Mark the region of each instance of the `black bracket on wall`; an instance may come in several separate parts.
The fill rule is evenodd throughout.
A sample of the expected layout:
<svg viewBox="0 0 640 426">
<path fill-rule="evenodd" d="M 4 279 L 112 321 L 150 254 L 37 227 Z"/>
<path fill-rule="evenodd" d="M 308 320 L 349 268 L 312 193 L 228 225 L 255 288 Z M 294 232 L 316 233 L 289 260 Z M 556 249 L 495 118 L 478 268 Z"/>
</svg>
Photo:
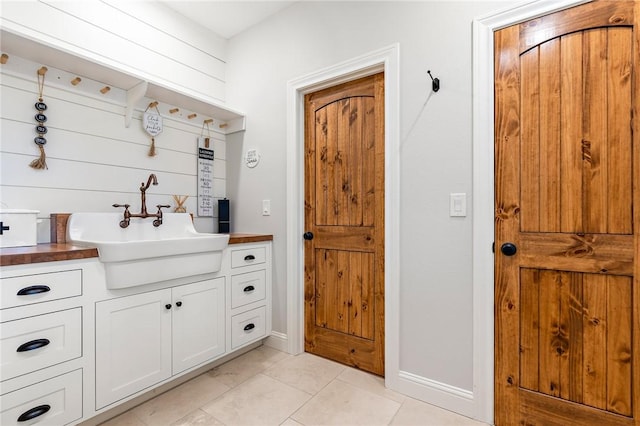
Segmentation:
<svg viewBox="0 0 640 426">
<path fill-rule="evenodd" d="M 427 70 L 428 74 L 430 77 L 432 81 L 432 88 L 433 92 L 438 92 L 440 88 L 440 82 L 439 78 L 434 78 L 431 74 L 430 70 Z"/>
</svg>

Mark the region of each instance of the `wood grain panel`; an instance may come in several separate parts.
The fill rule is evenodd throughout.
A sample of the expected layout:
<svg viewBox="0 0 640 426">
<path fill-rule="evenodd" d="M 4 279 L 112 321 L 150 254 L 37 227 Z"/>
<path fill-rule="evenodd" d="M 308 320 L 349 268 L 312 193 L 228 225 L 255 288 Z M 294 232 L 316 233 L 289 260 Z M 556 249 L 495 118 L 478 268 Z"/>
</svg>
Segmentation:
<svg viewBox="0 0 640 426">
<path fill-rule="evenodd" d="M 518 27 L 511 27 L 494 34 L 495 50 L 501 54 L 495 57 L 495 195 L 495 242 L 497 247 L 508 241 L 518 245 L 519 177 L 518 168 L 520 155 L 519 142 L 520 137 L 519 126 L 520 107 L 519 86 Z M 519 277 L 517 261 L 514 257 L 495 256 L 495 322 L 501 325 L 495 329 L 495 400 L 500 402 L 500 409 L 496 409 L 495 422 L 502 425 L 513 425 L 518 423 L 519 415 L 519 357 L 519 338 L 518 313 L 519 290 L 517 284 Z"/>
<path fill-rule="evenodd" d="M 315 251 L 315 263 L 317 272 L 315 276 L 315 288 L 312 296 L 315 302 L 315 324 L 319 327 L 327 327 L 327 312 L 328 307 L 332 302 L 327 285 L 329 274 L 328 267 L 330 260 L 328 258 L 327 251 L 321 249 Z"/>
<path fill-rule="evenodd" d="M 338 123 L 337 125 L 338 133 L 335 157 L 335 180 L 329 188 L 334 188 L 335 194 L 333 197 L 335 200 L 335 225 L 349 225 L 349 209 L 350 205 L 349 196 L 349 191 L 350 179 L 348 166 L 349 162 L 348 156 L 350 152 L 349 148 L 350 142 L 351 120 L 351 99 L 347 98 L 338 102 Z"/>
<path fill-rule="evenodd" d="M 562 400 L 538 393 L 522 390 L 520 395 L 522 403 L 519 414 L 525 419 L 521 424 L 526 425 L 565 426 L 582 426 L 586 425 L 611 426 L 634 426 L 635 423 L 633 419 L 571 402 Z"/>
<path fill-rule="evenodd" d="M 595 233 L 607 233 L 608 193 L 607 183 L 608 177 L 607 114 L 607 62 L 600 60 L 607 56 L 607 29 L 587 30 L 584 34 L 584 57 L 583 61 L 584 73 L 584 80 L 583 137 L 582 141 L 583 181 L 584 194 L 582 210 L 583 214 L 584 232 Z"/>
<path fill-rule="evenodd" d="M 540 286 L 539 307 L 540 326 L 539 373 L 539 391 L 552 396 L 560 397 L 560 356 L 566 351 L 567 341 L 563 331 L 560 326 L 560 296 L 562 281 L 562 274 L 555 271 L 540 271 Z"/>
<path fill-rule="evenodd" d="M 568 272 L 560 274 L 562 278 L 560 290 L 560 336 L 565 346 L 556 348 L 560 362 L 560 398 L 580 403 L 584 400 L 582 394 L 583 390 L 583 364 L 582 297 L 582 274 Z"/>
<path fill-rule="evenodd" d="M 349 210 L 349 218 L 348 225 L 354 226 L 359 226 L 363 225 L 363 201 L 362 180 L 363 165 L 362 161 L 363 143 L 363 134 L 365 109 L 364 108 L 366 98 L 353 98 L 350 102 L 350 125 L 349 144 L 348 165 L 349 186 L 347 191 Z"/>
<path fill-rule="evenodd" d="M 361 290 L 361 313 L 362 319 L 361 324 L 361 337 L 372 340 L 375 339 L 376 321 L 378 321 L 378 326 L 382 328 L 384 327 L 384 323 L 382 323 L 379 316 L 375 315 L 376 302 L 375 298 L 376 294 L 376 288 L 371 286 L 362 285 Z M 362 259 L 362 283 L 375 282 L 374 255 L 364 255 Z M 378 331 L 378 336 L 380 336 L 380 331 Z"/>
<path fill-rule="evenodd" d="M 338 154 L 340 134 L 340 126 L 339 122 L 340 112 L 340 104 L 337 102 L 333 104 L 335 108 L 335 122 L 328 124 L 333 114 L 328 112 L 327 125 L 328 130 L 326 143 L 327 153 L 325 158 L 326 164 L 326 190 L 327 195 L 325 208 L 326 210 L 326 225 L 338 225 L 338 194 L 336 184 L 337 178 L 339 174 Z"/>
<path fill-rule="evenodd" d="M 583 278 L 583 300 L 584 310 L 583 321 L 584 345 L 583 349 L 584 365 L 583 373 L 584 383 L 583 402 L 590 406 L 601 409 L 606 409 L 607 402 L 607 330 L 608 326 L 607 311 L 607 276 L 590 274 L 586 274 Z"/>
<path fill-rule="evenodd" d="M 521 109 L 521 149 L 520 168 L 521 182 L 520 203 L 521 207 L 520 222 L 520 230 L 524 232 L 534 232 L 540 230 L 540 188 L 539 177 L 541 173 L 540 166 L 540 101 L 539 52 L 537 48 L 529 51 L 522 55 L 520 59 L 521 77 L 520 81 L 522 98 Z"/>
<path fill-rule="evenodd" d="M 327 144 L 330 137 L 328 134 L 329 128 L 335 129 L 336 111 L 336 104 L 331 104 L 314 112 L 315 113 L 315 126 L 313 136 L 315 139 L 315 144 L 311 149 L 314 154 L 316 174 L 309 176 L 311 188 L 308 190 L 314 194 L 314 202 L 316 222 L 320 224 L 328 224 L 328 157 Z"/>
<path fill-rule="evenodd" d="M 582 33 L 574 33 L 561 38 L 561 121 L 562 125 L 561 134 L 561 226 L 561 232 L 583 232 L 582 213 L 583 199 L 582 176 L 582 130 L 583 110 L 582 37 Z"/>
<path fill-rule="evenodd" d="M 539 80 L 540 90 L 540 123 L 545 123 L 540 128 L 540 171 L 539 175 L 540 197 L 540 232 L 559 232 L 561 215 L 560 206 L 561 183 L 560 176 L 560 82 L 557 76 L 560 72 L 560 40 L 556 39 L 545 43 L 539 47 L 540 65 L 540 76 Z"/>
<path fill-rule="evenodd" d="M 540 274 L 540 270 L 523 268 L 520 272 L 520 386 L 537 392 L 539 384 L 539 349 L 540 345 L 539 336 L 540 328 L 539 305 Z"/>
<path fill-rule="evenodd" d="M 631 82 L 632 72 L 632 31 L 627 28 L 613 28 L 608 30 L 608 83 L 609 101 L 607 105 L 608 109 L 608 123 L 607 132 L 609 144 L 609 157 L 608 202 L 608 232 L 632 234 L 632 130 L 629 124 L 630 118 L 629 112 L 633 111 Z M 639 92 L 636 86 L 636 94 Z"/>
<path fill-rule="evenodd" d="M 597 1 L 563 11 L 561 15 L 557 14 L 552 14 L 528 21 L 520 25 L 520 52 L 524 52 L 532 47 L 563 35 L 585 29 L 613 26 L 627 26 L 633 22 L 634 11 L 632 2 L 618 1 Z"/>
<path fill-rule="evenodd" d="M 362 226 L 373 226 L 375 222 L 376 180 L 376 175 L 383 175 L 383 170 L 377 170 L 378 166 L 375 155 L 375 141 L 376 132 L 375 127 L 376 123 L 375 110 L 375 104 L 373 98 L 367 98 L 364 100 L 365 106 L 365 113 L 363 119 L 363 164 L 362 169 L 363 213 Z"/>
<path fill-rule="evenodd" d="M 363 285 L 362 278 L 362 257 L 361 253 L 352 253 L 349 253 L 348 280 L 349 278 L 349 290 L 348 309 L 349 325 L 348 333 L 352 335 L 362 336 L 362 294 Z"/>
<path fill-rule="evenodd" d="M 607 410 L 624 415 L 630 416 L 632 412 L 632 354 L 631 350 L 632 346 L 632 282 L 630 278 L 624 277 L 608 277 L 608 290 L 607 313 L 609 327 L 607 333 Z"/>
<path fill-rule="evenodd" d="M 620 275 L 633 275 L 634 248 L 632 236 L 597 234 L 588 234 L 584 235 L 551 233 L 524 233 L 520 235 L 521 242 L 519 246 L 521 265 L 525 267 L 535 267 L 570 271 L 600 273 Z"/>
</svg>

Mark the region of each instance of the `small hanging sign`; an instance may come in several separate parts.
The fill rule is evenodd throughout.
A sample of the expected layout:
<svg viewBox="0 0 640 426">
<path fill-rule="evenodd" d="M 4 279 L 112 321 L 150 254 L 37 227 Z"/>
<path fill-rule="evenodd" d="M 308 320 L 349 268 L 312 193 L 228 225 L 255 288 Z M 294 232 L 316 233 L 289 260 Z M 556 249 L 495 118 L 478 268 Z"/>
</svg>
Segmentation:
<svg viewBox="0 0 640 426">
<path fill-rule="evenodd" d="M 155 143 L 155 137 L 161 133 L 163 129 L 162 117 L 159 112 L 157 108 L 157 102 L 151 102 L 143 114 L 143 128 L 148 134 L 152 136 L 150 149 L 148 155 L 151 156 L 156 156 Z M 155 112 L 149 110 L 149 108 L 155 108 Z"/>
<path fill-rule="evenodd" d="M 37 112 L 34 117 L 37 123 L 35 128 L 37 135 L 34 139 L 34 142 L 38 148 L 40 153 L 40 156 L 32 161 L 29 166 L 35 169 L 47 169 L 46 158 L 44 146 L 47 142 L 46 138 L 44 136 L 47 132 L 47 128 L 44 124 L 47 120 L 46 115 L 42 112 L 47 110 L 47 106 L 43 99 L 43 95 L 45 75 L 48 70 L 44 65 L 37 72 L 38 92 L 39 96 L 38 101 L 34 105 Z"/>
<path fill-rule="evenodd" d="M 208 139 L 201 135 L 198 139 L 198 195 L 197 199 L 198 207 L 198 216 L 203 217 L 212 217 L 214 204 L 213 193 L 213 177 L 214 151 L 204 147 L 209 145 Z"/>
</svg>

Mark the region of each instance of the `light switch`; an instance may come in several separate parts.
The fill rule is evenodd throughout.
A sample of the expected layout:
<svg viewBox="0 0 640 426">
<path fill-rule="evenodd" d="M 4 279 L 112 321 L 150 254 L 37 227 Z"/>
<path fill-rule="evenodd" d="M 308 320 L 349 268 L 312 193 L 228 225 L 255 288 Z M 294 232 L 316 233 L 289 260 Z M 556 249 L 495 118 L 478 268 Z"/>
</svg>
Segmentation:
<svg viewBox="0 0 640 426">
<path fill-rule="evenodd" d="M 262 200 L 262 215 L 265 216 L 269 216 L 271 208 L 270 207 L 270 200 Z"/>
<path fill-rule="evenodd" d="M 466 193 L 450 193 L 450 217 L 466 217 Z"/>
</svg>

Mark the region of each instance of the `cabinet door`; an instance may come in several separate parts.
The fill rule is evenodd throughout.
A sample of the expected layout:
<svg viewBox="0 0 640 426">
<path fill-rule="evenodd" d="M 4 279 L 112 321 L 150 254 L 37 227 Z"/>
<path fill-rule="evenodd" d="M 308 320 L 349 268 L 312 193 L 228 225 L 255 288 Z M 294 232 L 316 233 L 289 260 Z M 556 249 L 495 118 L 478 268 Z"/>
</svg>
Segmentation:
<svg viewBox="0 0 640 426">
<path fill-rule="evenodd" d="M 173 288 L 173 373 L 176 374 L 225 353 L 225 279 L 222 277 Z"/>
<path fill-rule="evenodd" d="M 171 289 L 165 289 L 96 303 L 96 410 L 170 377 L 171 373 Z"/>
</svg>

